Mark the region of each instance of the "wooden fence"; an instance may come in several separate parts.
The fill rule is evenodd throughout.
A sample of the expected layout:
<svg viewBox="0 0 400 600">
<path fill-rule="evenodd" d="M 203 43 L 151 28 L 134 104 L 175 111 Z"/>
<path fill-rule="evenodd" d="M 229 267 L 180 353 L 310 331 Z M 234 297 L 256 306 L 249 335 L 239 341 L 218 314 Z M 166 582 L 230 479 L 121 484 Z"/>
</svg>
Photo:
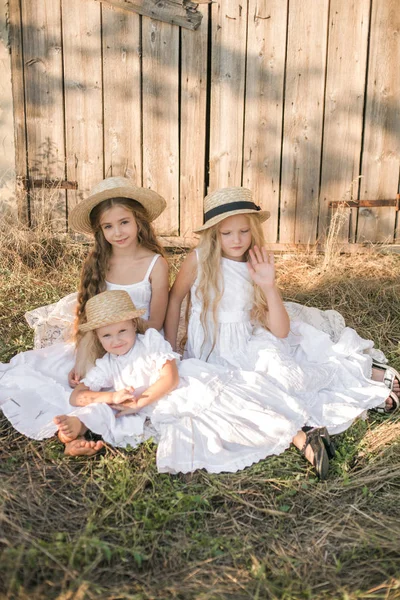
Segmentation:
<svg viewBox="0 0 400 600">
<path fill-rule="evenodd" d="M 94 184 L 107 175 L 126 175 L 139 184 L 155 189 L 166 198 L 169 207 L 157 222 L 157 229 L 168 243 L 184 245 L 193 241 L 191 230 L 202 223 L 202 202 L 205 192 L 222 186 L 243 185 L 252 188 L 257 202 L 272 212 L 265 226 L 268 240 L 279 248 L 286 244 L 313 244 L 323 239 L 332 216 L 329 201 L 396 199 L 399 182 L 400 146 L 400 13 L 397 0 L 224 0 L 197 6 L 203 17 L 199 29 L 193 31 L 139 15 L 96 0 L 9 0 L 10 28 L 17 172 L 21 191 L 19 203 L 22 215 L 33 222 L 44 205 L 51 206 L 59 228 L 65 230 L 68 211 Z M 342 242 L 395 242 L 400 225 L 395 207 L 344 208 L 339 236 Z M 42 178 L 76 182 L 78 189 L 29 190 L 29 181 Z"/>
</svg>

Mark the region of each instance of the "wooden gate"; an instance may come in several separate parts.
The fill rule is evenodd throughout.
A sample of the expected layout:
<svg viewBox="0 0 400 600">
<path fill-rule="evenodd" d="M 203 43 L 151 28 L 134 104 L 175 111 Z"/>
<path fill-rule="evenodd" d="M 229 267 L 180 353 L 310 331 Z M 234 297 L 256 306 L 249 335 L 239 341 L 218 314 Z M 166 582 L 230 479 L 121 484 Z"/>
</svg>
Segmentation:
<svg viewBox="0 0 400 600">
<path fill-rule="evenodd" d="M 268 240 L 278 248 L 288 244 L 313 244 L 323 239 L 331 218 L 330 201 L 395 199 L 399 182 L 400 146 L 400 42 L 400 13 L 397 0 L 225 0 L 197 6 L 203 17 L 200 26 L 194 31 L 156 20 L 95 0 L 9 0 L 17 173 L 21 186 L 20 210 L 32 223 L 43 202 L 53 211 L 56 227 L 65 231 L 68 211 L 104 176 L 125 175 L 141 185 L 155 189 L 166 198 L 169 207 L 157 221 L 157 229 L 168 244 L 185 245 L 193 241 L 191 230 L 202 223 L 202 198 L 207 191 L 223 186 L 242 185 L 252 188 L 257 202 L 272 212 L 265 226 Z M 394 207 L 345 208 L 338 237 L 345 242 L 394 242 L 399 225 Z M 31 188 L 33 179 L 77 182 L 77 191 L 71 185 L 44 191 Z"/>
</svg>

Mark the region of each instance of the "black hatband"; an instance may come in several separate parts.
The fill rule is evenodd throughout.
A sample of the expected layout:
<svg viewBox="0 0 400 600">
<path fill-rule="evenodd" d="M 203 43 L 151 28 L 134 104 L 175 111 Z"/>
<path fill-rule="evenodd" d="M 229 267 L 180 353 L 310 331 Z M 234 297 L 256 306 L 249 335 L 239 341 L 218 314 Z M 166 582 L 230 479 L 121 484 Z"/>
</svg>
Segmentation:
<svg viewBox="0 0 400 600">
<path fill-rule="evenodd" d="M 253 202 L 243 201 L 237 201 L 218 206 L 206 212 L 204 216 L 204 223 L 205 223 L 215 216 L 236 210 L 244 209 L 248 209 L 257 211 L 261 211 L 261 207 L 257 206 Z"/>
</svg>

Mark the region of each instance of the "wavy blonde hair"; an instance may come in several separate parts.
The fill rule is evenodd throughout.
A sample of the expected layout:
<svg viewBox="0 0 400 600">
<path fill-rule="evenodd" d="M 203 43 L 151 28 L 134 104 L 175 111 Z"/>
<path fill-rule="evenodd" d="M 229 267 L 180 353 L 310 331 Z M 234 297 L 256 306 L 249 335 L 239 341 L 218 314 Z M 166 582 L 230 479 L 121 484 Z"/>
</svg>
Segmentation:
<svg viewBox="0 0 400 600">
<path fill-rule="evenodd" d="M 221 259 L 222 253 L 219 232 L 222 221 L 201 233 L 201 237 L 198 247 L 198 256 L 200 276 L 196 294 L 202 305 L 200 320 L 205 334 L 203 345 L 208 339 L 212 339 L 211 353 L 215 346 L 217 339 L 217 319 L 218 307 L 224 291 L 223 286 L 223 279 L 221 269 Z M 253 284 L 254 290 L 254 302 L 251 314 L 252 320 L 268 330 L 268 306 L 264 295 L 259 286 Z M 251 233 L 251 243 L 250 248 L 256 245 L 260 248 L 266 244 L 260 221 L 256 215 L 245 214 L 248 219 Z M 212 338 L 207 317 L 208 312 L 212 312 L 213 326 Z M 247 250 L 244 256 L 246 261 L 250 258 Z"/>
<path fill-rule="evenodd" d="M 106 353 L 101 343 L 95 330 L 93 331 L 88 331 L 80 336 L 79 347 L 79 351 L 77 354 L 75 369 L 79 374 L 82 379 L 95 364 L 96 360 L 103 357 Z M 137 333 L 143 334 L 146 329 L 142 319 L 138 318 L 132 319 Z"/>
<path fill-rule="evenodd" d="M 137 235 L 138 243 L 143 247 L 157 254 L 165 256 L 164 250 L 157 238 L 152 225 L 143 206 L 137 201 L 126 198 L 112 198 L 103 201 L 92 209 L 90 213 L 90 220 L 94 236 L 94 244 L 82 267 L 78 295 L 74 331 L 75 344 L 78 346 L 82 337 L 78 330 L 80 324 L 85 321 L 85 307 L 88 300 L 106 289 L 106 277 L 112 252 L 112 246 L 105 238 L 100 225 L 101 218 L 105 211 L 115 206 L 122 206 L 131 212 L 135 219 L 138 231 Z"/>
</svg>

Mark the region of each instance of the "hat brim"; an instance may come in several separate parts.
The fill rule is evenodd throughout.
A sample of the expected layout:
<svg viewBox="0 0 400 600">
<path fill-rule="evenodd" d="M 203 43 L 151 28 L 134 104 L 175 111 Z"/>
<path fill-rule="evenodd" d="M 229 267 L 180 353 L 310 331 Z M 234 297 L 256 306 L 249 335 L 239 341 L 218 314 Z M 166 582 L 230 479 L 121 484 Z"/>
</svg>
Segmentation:
<svg viewBox="0 0 400 600">
<path fill-rule="evenodd" d="M 83 333 L 97 329 L 104 326 L 111 325 L 115 323 L 126 321 L 143 316 L 147 310 L 144 309 L 137 309 L 133 311 L 127 311 L 108 317 L 87 322 L 82 324 L 78 327 L 79 331 Z"/>
<path fill-rule="evenodd" d="M 141 204 L 146 211 L 148 218 L 150 222 L 156 219 L 166 208 L 166 200 L 156 192 L 146 188 L 127 187 L 122 186 L 104 190 L 88 197 L 77 204 L 72 210 L 69 216 L 69 227 L 77 232 L 88 234 L 94 233 L 90 221 L 90 214 L 93 208 L 105 200 L 121 197 L 134 200 Z"/>
<path fill-rule="evenodd" d="M 231 216 L 242 214 L 252 214 L 256 216 L 260 221 L 262 223 L 267 220 L 270 216 L 270 211 L 258 211 L 250 209 L 239 209 L 237 210 L 228 211 L 224 213 L 211 218 L 201 227 L 192 231 L 195 233 L 200 233 L 206 230 L 222 221 L 227 218 Z"/>
</svg>

